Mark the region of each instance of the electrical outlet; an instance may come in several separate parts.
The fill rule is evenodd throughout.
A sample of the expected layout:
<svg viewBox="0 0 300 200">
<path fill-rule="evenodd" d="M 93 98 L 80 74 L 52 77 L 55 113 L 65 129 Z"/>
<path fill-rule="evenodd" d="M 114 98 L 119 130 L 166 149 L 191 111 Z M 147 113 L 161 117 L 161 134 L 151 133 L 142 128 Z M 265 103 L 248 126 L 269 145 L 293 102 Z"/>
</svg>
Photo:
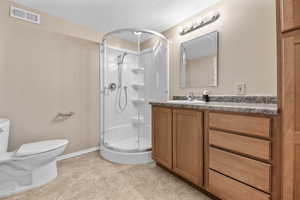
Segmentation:
<svg viewBox="0 0 300 200">
<path fill-rule="evenodd" d="M 246 95 L 246 83 L 238 83 L 237 86 L 237 95 Z"/>
</svg>

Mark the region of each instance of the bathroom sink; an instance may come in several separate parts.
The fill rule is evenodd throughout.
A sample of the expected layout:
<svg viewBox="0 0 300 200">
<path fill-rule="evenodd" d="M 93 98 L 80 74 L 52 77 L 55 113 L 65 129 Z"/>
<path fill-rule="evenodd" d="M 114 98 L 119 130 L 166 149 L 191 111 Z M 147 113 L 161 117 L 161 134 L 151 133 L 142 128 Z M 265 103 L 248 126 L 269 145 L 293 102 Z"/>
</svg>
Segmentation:
<svg viewBox="0 0 300 200">
<path fill-rule="evenodd" d="M 207 102 L 196 100 L 191 101 L 189 100 L 169 100 L 168 103 L 181 104 L 192 104 L 190 105 L 197 104 L 204 104 Z"/>
</svg>

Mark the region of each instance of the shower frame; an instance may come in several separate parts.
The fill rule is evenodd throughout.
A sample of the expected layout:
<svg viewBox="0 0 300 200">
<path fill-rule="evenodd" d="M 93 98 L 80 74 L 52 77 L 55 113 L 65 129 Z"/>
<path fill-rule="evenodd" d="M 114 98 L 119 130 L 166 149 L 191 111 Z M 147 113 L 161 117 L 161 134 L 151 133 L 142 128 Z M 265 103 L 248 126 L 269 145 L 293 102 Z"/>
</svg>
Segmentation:
<svg viewBox="0 0 300 200">
<path fill-rule="evenodd" d="M 128 155 L 130 157 L 126 158 L 130 161 L 127 163 L 137 164 L 136 160 L 140 160 L 140 163 L 143 163 L 143 159 L 139 159 L 145 152 L 151 161 L 151 152 L 152 148 L 144 150 L 127 150 L 117 149 L 109 146 L 105 144 L 105 137 L 104 139 L 106 129 L 105 124 L 105 114 L 104 110 L 105 102 L 105 94 L 106 90 L 105 85 L 105 69 L 106 65 L 105 60 L 106 62 L 107 56 L 106 47 L 122 51 L 124 51 L 124 49 L 112 47 L 106 43 L 108 37 L 115 34 L 126 32 L 132 32 L 130 33 L 139 32 L 149 34 L 157 37 L 165 41 L 167 45 L 166 56 L 166 97 L 169 98 L 169 46 L 170 42 L 165 36 L 157 32 L 145 29 L 132 29 L 126 28 L 128 29 L 119 29 L 108 33 L 104 35 L 102 41 L 100 45 L 100 54 L 101 52 L 100 61 L 100 79 L 101 77 L 100 84 L 100 123 L 100 151 L 106 148 L 113 153 L 115 153 L 114 157 L 124 156 Z M 115 162 L 124 163 L 128 161 L 124 162 L 112 159 L 112 161 L 117 161 Z M 134 154 L 136 154 L 139 158 L 135 159 Z M 133 52 L 129 50 L 125 50 L 128 52 Z M 132 162 L 129 160 L 133 160 Z"/>
</svg>

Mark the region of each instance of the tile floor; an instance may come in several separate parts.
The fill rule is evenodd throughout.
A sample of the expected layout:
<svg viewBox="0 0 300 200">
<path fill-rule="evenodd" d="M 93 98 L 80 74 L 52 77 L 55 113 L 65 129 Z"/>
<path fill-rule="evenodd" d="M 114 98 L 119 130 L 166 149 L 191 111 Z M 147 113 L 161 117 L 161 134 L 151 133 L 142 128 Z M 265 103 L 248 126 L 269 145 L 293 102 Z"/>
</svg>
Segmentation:
<svg viewBox="0 0 300 200">
<path fill-rule="evenodd" d="M 210 200 L 209 198 L 183 181 L 153 164 L 131 166 L 133 165 L 120 165 L 111 163 L 99 158 L 98 153 L 94 152 L 83 156 L 62 161 L 59 164 L 59 177 L 47 185 L 4 199 L 7 200 Z"/>
</svg>

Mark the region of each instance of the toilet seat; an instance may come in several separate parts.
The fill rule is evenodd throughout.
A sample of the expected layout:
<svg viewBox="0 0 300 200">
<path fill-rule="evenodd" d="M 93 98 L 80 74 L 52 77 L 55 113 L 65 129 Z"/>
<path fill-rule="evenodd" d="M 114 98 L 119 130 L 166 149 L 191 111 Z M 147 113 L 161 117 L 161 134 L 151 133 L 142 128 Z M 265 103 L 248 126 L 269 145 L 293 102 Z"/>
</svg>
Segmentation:
<svg viewBox="0 0 300 200">
<path fill-rule="evenodd" d="M 14 156 L 19 157 L 31 156 L 37 154 L 48 152 L 59 148 L 65 146 L 67 143 L 68 145 L 68 140 L 49 140 L 47 141 L 43 141 L 34 143 L 24 144 L 14 153 Z"/>
</svg>

